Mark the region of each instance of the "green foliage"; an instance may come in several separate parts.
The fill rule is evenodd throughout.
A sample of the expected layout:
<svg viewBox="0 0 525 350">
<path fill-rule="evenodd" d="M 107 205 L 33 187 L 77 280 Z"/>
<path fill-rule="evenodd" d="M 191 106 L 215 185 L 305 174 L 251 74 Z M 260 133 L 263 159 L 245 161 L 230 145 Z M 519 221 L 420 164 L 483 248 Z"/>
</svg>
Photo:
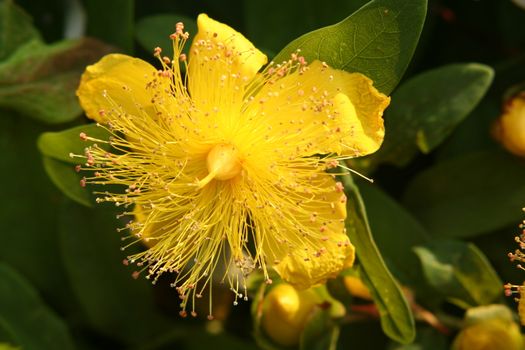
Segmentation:
<svg viewBox="0 0 525 350">
<path fill-rule="evenodd" d="M 84 187 L 81 186 L 82 175 L 76 173 L 72 165 L 59 161 L 51 157 L 44 156 L 43 159 L 44 168 L 52 182 L 68 197 L 78 203 L 88 207 L 92 207 L 91 197 Z"/>
<path fill-rule="evenodd" d="M 389 94 L 399 82 L 411 59 L 418 41 L 425 17 L 427 4 L 427 0 L 373 0 L 339 23 L 313 31 L 302 36 L 288 44 L 273 60 L 278 63 L 289 59 L 290 55 L 299 49 L 309 62 L 316 59 L 325 62 L 334 68 L 363 73 L 372 79 L 376 88 L 384 93 Z"/>
<path fill-rule="evenodd" d="M 15 114 L 2 112 L 0 116 L 0 151 L 2 155 L 2 170 L 0 174 L 0 180 L 3 185 L 0 201 L 0 242 L 0 261 L 8 263 L 23 275 L 57 308 L 63 310 L 69 308 L 71 301 L 69 285 L 65 275 L 63 266 L 57 254 L 58 249 L 57 218 L 56 207 L 60 201 L 60 194 L 54 187 L 44 171 L 40 155 L 35 145 L 37 137 L 45 128 L 41 125 Z"/>
<path fill-rule="evenodd" d="M 33 26 L 31 18 L 20 8 L 14 5 L 13 0 L 1 0 L 0 5 L 0 61 L 4 60 L 8 57 L 21 46 L 26 43 L 33 40 L 41 40 L 41 37 L 37 29 Z"/>
<path fill-rule="evenodd" d="M 88 189 L 80 185 L 83 175 L 75 171 L 74 165 L 83 165 L 84 149 L 95 143 L 90 141 L 85 141 L 80 138 L 80 134 L 84 133 L 90 137 L 104 141 L 99 143 L 100 147 L 110 149 L 109 145 L 106 143 L 110 135 L 107 130 L 94 124 L 87 124 L 74 127 L 63 131 L 55 132 L 46 132 L 40 135 L 38 139 L 38 147 L 43 156 L 44 167 L 50 178 L 57 187 L 68 197 L 78 203 L 91 208 L 93 201 Z M 80 156 L 74 158 L 72 155 Z"/>
<path fill-rule="evenodd" d="M 79 116 L 82 111 L 77 101 L 75 90 L 78 85 L 80 76 L 86 65 L 92 63 L 103 54 L 109 52 L 107 46 L 90 39 L 81 39 L 73 41 L 65 41 L 51 45 L 46 45 L 38 40 L 29 41 L 15 50 L 7 59 L 0 63 L 0 107 L 13 109 L 28 116 L 50 124 L 64 123 L 73 120 Z"/>
<path fill-rule="evenodd" d="M 478 250 L 474 245 L 458 241 L 434 241 L 426 245 L 413 248 L 419 257 L 426 277 L 427 283 L 446 296 L 449 301 L 465 308 L 481 305 L 487 305 L 497 301 L 502 295 L 501 287 L 503 284 L 483 253 Z"/>
<path fill-rule="evenodd" d="M 417 257 L 411 249 L 415 246 L 427 243 L 430 239 L 429 234 L 423 226 L 412 216 L 410 212 L 399 203 L 381 190 L 378 186 L 362 181 L 358 182 L 360 192 L 363 198 L 374 239 L 382 255 L 393 274 L 404 284 L 408 285 L 416 289 L 421 289 L 421 283 L 423 277 Z"/>
<path fill-rule="evenodd" d="M 450 159 L 437 164 L 419 173 L 407 187 L 403 200 L 406 205 L 431 233 L 437 237 L 470 237 L 513 224 L 521 220 L 520 209 L 523 205 L 523 199 L 525 195 L 525 168 L 522 161 L 501 152 L 493 151 L 471 153 Z"/>
<path fill-rule="evenodd" d="M 0 51 L 0 107 L 11 109 L 46 123 L 54 124 L 68 122 L 79 116 L 82 110 L 78 104 L 74 91 L 79 82 L 79 78 L 86 65 L 92 63 L 102 55 L 109 52 L 109 47 L 92 39 L 84 39 L 65 41 L 50 45 L 43 44 L 39 34 L 32 24 L 30 18 L 11 1 L 5 0 L 0 3 Z"/>
<path fill-rule="evenodd" d="M 175 24 L 179 22 L 183 22 L 185 30 L 190 33 L 190 37 L 195 35 L 197 32 L 197 25 L 195 19 L 186 16 L 175 14 L 160 14 L 143 18 L 138 21 L 136 25 L 136 31 L 135 35 L 137 40 L 142 47 L 149 52 L 153 52 L 154 47 L 160 47 L 167 52 L 168 55 L 173 55 L 173 47 L 171 39 L 169 37 L 171 33 L 175 30 Z M 188 55 L 190 43 L 189 43 L 184 47 L 184 52 Z"/>
<path fill-rule="evenodd" d="M 17 272 L 4 263 L 0 263 L 0 328 L 4 328 L 11 336 L 11 341 L 19 345 L 24 349 L 31 350 L 52 350 L 57 348 L 66 350 L 74 349 L 72 339 L 68 332 L 67 325 L 46 305 L 42 301 L 34 287 Z"/>
<path fill-rule="evenodd" d="M 429 153 L 446 139 L 454 129 L 474 108 L 479 102 L 490 86 L 494 74 L 492 68 L 480 64 L 470 63 L 468 64 L 454 64 L 445 66 L 419 74 L 405 83 L 393 94 L 391 105 L 385 114 L 385 126 L 388 131 L 381 149 L 373 155 L 363 158 L 362 162 L 369 166 L 373 166 L 383 162 L 387 162 L 400 166 L 405 166 L 420 152 Z"/>
<path fill-rule="evenodd" d="M 244 8 L 246 31 L 245 36 L 259 48 L 278 52 L 291 41 L 307 32 L 317 29 L 320 26 L 325 26 L 338 22 L 348 15 L 354 12 L 369 1 L 367 0 L 358 0 L 339 2 L 326 2 L 320 7 L 317 0 L 303 0 L 301 3 L 301 11 L 298 11 L 297 4 L 291 1 L 269 0 L 263 2 L 259 1 L 245 1 Z M 269 8 L 279 8 L 279 11 L 274 11 L 271 16 L 260 16 Z"/>
<path fill-rule="evenodd" d="M 431 328 L 427 327 L 419 327 L 417 331 L 417 336 L 414 342 L 415 343 L 402 345 L 396 344 L 392 344 L 387 350 L 448 350 L 449 348 L 447 341 L 446 336 Z"/>
<path fill-rule="evenodd" d="M 61 253 L 68 276 L 72 283 L 74 292 L 90 324 L 102 334 L 116 337 L 123 342 L 132 343 L 143 342 L 156 334 L 166 330 L 170 326 L 155 310 L 151 285 L 143 278 L 135 280 L 131 277 L 133 271 L 122 263 L 129 251 L 136 251 L 134 245 L 123 253 L 120 248 L 123 244 L 116 231 L 119 224 L 115 219 L 116 211 L 110 207 L 89 210 L 75 204 L 66 202 L 61 209 L 59 232 L 61 240 Z M 119 225 L 126 225 L 123 221 Z"/>
<path fill-rule="evenodd" d="M 75 92 L 85 67 L 111 51 L 118 50 L 152 60 L 150 50 L 159 45 L 169 57 L 172 46 L 169 35 L 180 20 L 191 34 L 186 53 L 196 32 L 196 14 L 204 13 L 235 28 L 263 50 L 279 64 L 299 48 L 309 62 L 318 59 L 335 68 L 368 75 L 381 92 L 392 95 L 390 107 L 384 113 L 386 136 L 381 149 L 375 154 L 346 162 L 375 180 L 374 184 L 342 176 L 348 200 L 346 230 L 356 249 L 357 265 L 344 273 L 361 279 L 370 290 L 373 300 L 364 300 L 350 294 L 343 275 L 316 290 L 323 300 L 308 317 L 300 344 L 287 350 L 345 349 L 438 350 L 449 348 L 454 335 L 469 323 L 470 315 L 481 316 L 482 306 L 502 302 L 502 279 L 516 276 L 518 284 L 524 277 L 504 259 L 513 246 L 514 227 L 522 220 L 525 194 L 525 161 L 507 153 L 490 137 L 490 130 L 510 95 L 525 87 L 524 11 L 507 1 L 496 4 L 446 1 L 427 9 L 427 0 L 284 1 L 242 1 L 182 3 L 82 0 L 87 21 L 86 34 L 97 39 L 79 38 L 47 43 L 42 40 L 63 32 L 64 23 L 45 7 L 57 5 L 20 0 L 23 9 L 10 0 L 0 0 L 0 152 L 2 156 L 0 219 L 0 349 L 81 349 L 126 348 L 140 350 L 222 348 L 285 350 L 270 339 L 261 326 L 262 300 L 270 287 L 256 270 L 248 282 L 251 318 L 245 307 L 230 308 L 231 299 L 221 303 L 223 317 L 210 323 L 201 319 L 181 320 L 177 317 L 179 300 L 176 291 L 168 287 L 173 276 L 162 277 L 154 288 L 145 278 L 132 279 L 133 267 L 121 264 L 126 256 L 143 248 L 138 241 L 122 240 L 116 229 L 124 227 L 133 216 L 119 216 L 116 208 L 95 204 L 92 192 L 106 189 L 79 185 L 84 173 L 75 172 L 75 165 L 82 164 L 84 149 L 94 143 L 80 140 L 81 131 L 96 139 L 108 140 L 109 132 L 84 119 Z M 489 306 L 505 310 L 508 323 L 513 324 L 515 317 L 502 305 Z M 253 321 L 253 337 L 245 331 Z M 108 149 L 108 143 L 96 142 Z"/>
<path fill-rule="evenodd" d="M 110 146 L 107 144 L 110 134 L 106 129 L 93 123 L 93 124 L 80 125 L 69 129 L 57 132 L 46 132 L 40 135 L 38 142 L 38 147 L 42 155 L 52 158 L 59 161 L 71 164 L 77 164 L 82 163 L 82 158 L 72 157 L 71 154 L 83 157 L 85 148 L 92 145 L 97 142 L 85 141 L 79 137 L 82 132 L 90 137 L 104 141 L 97 143 L 101 148 L 109 150 Z"/>
<path fill-rule="evenodd" d="M 337 343 L 340 331 L 338 326 L 327 310 L 319 310 L 314 313 L 303 331 L 299 346 L 300 350 L 335 350 L 337 347 Z"/>
<path fill-rule="evenodd" d="M 360 274 L 370 290 L 380 312 L 382 326 L 386 334 L 393 339 L 401 343 L 411 343 L 415 336 L 415 327 L 412 314 L 400 287 L 387 268 L 373 239 L 363 201 L 357 188 L 348 175 L 343 178 L 348 198 L 346 227 L 349 236 L 356 249 L 360 264 Z"/>
<path fill-rule="evenodd" d="M 117 47 L 125 52 L 129 53 L 133 52 L 134 14 L 135 1 L 131 0 L 114 0 L 110 1 L 100 0 L 83 0 L 87 16 L 87 34 Z"/>
</svg>

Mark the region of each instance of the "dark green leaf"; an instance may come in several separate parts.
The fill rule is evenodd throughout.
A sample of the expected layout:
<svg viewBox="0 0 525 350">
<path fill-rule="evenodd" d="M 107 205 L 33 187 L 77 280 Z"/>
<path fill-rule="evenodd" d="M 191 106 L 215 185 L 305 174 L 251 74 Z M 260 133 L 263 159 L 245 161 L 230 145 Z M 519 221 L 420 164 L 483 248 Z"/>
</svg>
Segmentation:
<svg viewBox="0 0 525 350">
<path fill-rule="evenodd" d="M 91 146 L 94 142 L 83 141 L 80 137 L 80 133 L 84 133 L 90 137 L 105 141 L 109 140 L 110 133 L 104 128 L 99 126 L 95 123 L 77 126 L 66 130 L 55 132 L 47 132 L 42 134 L 38 140 L 38 147 L 41 153 L 45 156 L 53 158 L 60 161 L 72 164 L 77 164 L 82 163 L 79 158 L 71 157 L 70 153 L 77 155 L 84 155 L 84 149 L 89 146 Z M 98 143 L 99 146 L 109 150 L 109 145 L 104 143 Z"/>
<path fill-rule="evenodd" d="M 63 312 L 72 304 L 71 291 L 60 258 L 56 253 L 58 249 L 57 215 L 56 208 L 62 197 L 50 181 L 43 168 L 41 158 L 36 146 L 36 139 L 41 132 L 45 130 L 42 126 L 29 119 L 4 113 L 0 117 L 0 154 L 2 154 L 2 172 L 0 172 L 0 181 L 3 185 L 0 200 L 0 242 L 0 260 L 9 263 L 27 278 L 53 306 Z"/>
<path fill-rule="evenodd" d="M 427 327 L 425 328 L 418 328 L 416 340 L 411 344 L 402 345 L 396 344 L 391 344 L 387 350 L 445 350 L 449 349 L 448 341 L 446 335 L 443 334 L 432 328 Z"/>
<path fill-rule="evenodd" d="M 525 165 L 522 161 L 502 152 L 479 152 L 458 157 L 441 162 L 426 170 L 419 173 L 409 185 L 405 193 L 403 201 L 406 205 L 432 234 L 437 236 L 460 237 L 469 237 L 486 232 L 521 221 L 522 214 L 520 209 L 523 205 L 525 196 Z"/>
<path fill-rule="evenodd" d="M 104 0 L 83 0 L 87 15 L 87 35 L 100 39 L 105 42 L 118 47 L 128 54 L 133 51 L 134 12 L 135 0 L 114 0 L 110 1 Z"/>
<path fill-rule="evenodd" d="M 258 348 L 255 344 L 249 343 L 243 340 L 236 338 L 225 333 L 214 335 L 201 330 L 186 335 L 183 348 L 190 350 L 212 349 L 213 348 L 217 349 L 240 350 L 257 350 Z"/>
<path fill-rule="evenodd" d="M 0 3 L 0 61 L 11 55 L 18 47 L 32 40 L 41 40 L 40 34 L 38 32 L 33 26 L 31 18 L 20 8 L 14 4 L 12 0 L 2 0 Z"/>
<path fill-rule="evenodd" d="M 420 259 L 428 284 L 458 306 L 466 308 L 479 305 L 487 305 L 496 301 L 502 294 L 502 282 L 482 252 L 472 244 L 456 241 L 436 241 L 413 249 Z"/>
<path fill-rule="evenodd" d="M 416 283 L 422 280 L 422 271 L 418 268 L 419 262 L 412 250 L 414 246 L 423 244 L 429 241 L 430 237 L 428 233 L 416 219 L 400 204 L 386 194 L 376 185 L 361 181 L 358 184 L 366 207 L 371 229 L 374 234 L 374 238 L 380 251 L 396 277 L 404 283 L 412 286 Z"/>
<path fill-rule="evenodd" d="M 48 307 L 44 304 L 33 287 L 20 275 L 6 264 L 0 262 L 0 324 L 3 328 L 7 325 L 15 343 L 26 350 L 38 350 L 73 349 L 73 344 L 67 328 L 64 322 Z"/>
<path fill-rule="evenodd" d="M 171 39 L 169 38 L 170 34 L 174 32 L 176 23 L 179 22 L 183 22 L 185 27 L 185 31 L 189 32 L 191 37 L 197 33 L 197 26 L 195 20 L 188 17 L 176 14 L 160 14 L 143 18 L 136 23 L 136 38 L 143 48 L 149 52 L 152 52 L 155 47 L 160 47 L 171 55 L 173 54 L 172 43 Z M 185 49 L 186 55 L 189 49 L 189 44 L 186 44 Z"/>
<path fill-rule="evenodd" d="M 320 6 L 318 0 L 301 0 L 299 10 L 297 1 L 265 0 L 267 1 L 245 1 L 244 6 L 246 33 L 247 38 L 251 41 L 259 48 L 269 49 L 276 52 L 284 47 L 288 42 L 301 35 L 312 30 L 340 21 L 349 14 L 352 13 L 370 0 L 358 0 L 338 2 L 325 2 Z M 260 15 L 269 9 L 267 8 L 279 8 L 279 11 L 272 11 L 271 17 Z"/>
<path fill-rule="evenodd" d="M 75 171 L 73 166 L 71 165 L 44 155 L 43 160 L 44 167 L 48 175 L 54 184 L 68 197 L 78 203 L 88 207 L 92 206 L 90 195 L 86 189 L 80 185 L 80 183 L 82 176 Z"/>
<path fill-rule="evenodd" d="M 384 331 L 391 338 L 402 343 L 409 343 L 415 338 L 415 327 L 413 317 L 408 304 L 399 286 L 386 266 L 380 253 L 373 239 L 363 201 L 357 188 L 349 176 L 342 177 L 348 198 L 346 226 L 349 237 L 356 249 L 356 253 L 362 268 L 360 272 L 364 282 L 368 286 L 379 309 L 381 317 L 381 323 Z"/>
<path fill-rule="evenodd" d="M 339 326 L 331 316 L 329 310 L 317 309 L 308 321 L 301 335 L 299 350 L 335 350 L 337 346 L 337 342 L 340 330 Z"/>
<path fill-rule="evenodd" d="M 339 342 L 339 348 L 343 350 L 346 349 L 385 349 L 389 340 L 385 335 L 378 322 L 350 322 L 342 324 Z"/>
<path fill-rule="evenodd" d="M 486 92 L 492 82 L 493 70 L 488 66 L 475 63 L 468 64 L 452 64 L 422 73 L 406 82 L 393 94 L 391 106 L 385 111 L 385 127 L 388 132 L 380 151 L 364 159 L 373 163 L 387 162 L 400 166 L 404 166 L 418 154 L 418 150 L 423 152 L 428 153 L 441 143 L 468 114 L 474 109 Z"/>
<path fill-rule="evenodd" d="M 50 124 L 68 122 L 79 116 L 82 111 L 78 102 L 75 92 L 80 80 L 80 76 L 86 65 L 94 62 L 103 54 L 110 52 L 108 47 L 91 39 L 83 39 L 75 41 L 65 41 L 49 46 L 35 40 L 26 43 L 0 64 L 0 106 L 15 110 L 25 115 Z"/>
<path fill-rule="evenodd" d="M 81 207 L 71 202 L 67 202 L 61 209 L 60 233 L 62 240 L 61 251 L 69 277 L 73 284 L 74 292 L 81 304 L 91 326 L 102 333 L 128 343 L 143 342 L 154 335 L 164 333 L 168 326 L 155 310 L 151 285 L 142 277 L 136 280 L 131 277 L 132 271 L 122 263 L 128 252 L 124 253 L 120 248 L 123 244 L 116 230 L 117 226 L 124 226 L 125 223 L 116 221 L 114 207 L 106 206 L 94 210 Z M 176 298 L 175 290 L 172 297 Z"/>
<path fill-rule="evenodd" d="M 388 95 L 399 82 L 411 59 L 418 41 L 426 14 L 427 0 L 373 0 L 339 23 L 313 31 L 302 36 L 291 42 L 274 58 L 275 63 L 287 60 L 298 48 L 308 61 L 317 59 L 327 63 L 334 68 L 363 73 L 372 79 L 377 89 Z"/>
</svg>

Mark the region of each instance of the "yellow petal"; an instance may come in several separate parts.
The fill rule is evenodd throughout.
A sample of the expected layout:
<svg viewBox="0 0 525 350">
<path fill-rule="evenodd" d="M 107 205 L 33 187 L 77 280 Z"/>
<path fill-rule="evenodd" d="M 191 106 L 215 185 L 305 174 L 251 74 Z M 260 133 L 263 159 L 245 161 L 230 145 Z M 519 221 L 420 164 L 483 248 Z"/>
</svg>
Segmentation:
<svg viewBox="0 0 525 350">
<path fill-rule="evenodd" d="M 308 245 L 312 242 L 305 239 L 305 246 L 296 246 L 292 251 L 286 252 L 274 245 L 264 250 L 283 253 L 282 257 L 276 257 L 281 261 L 273 267 L 284 280 L 298 288 L 303 289 L 326 282 L 327 278 L 334 278 L 345 268 L 352 266 L 354 259 L 354 248 L 345 233 L 344 220 L 346 216 L 346 198 L 342 190 L 342 186 L 331 177 L 328 175 L 312 181 L 316 187 L 325 187 L 326 193 L 314 197 L 309 208 L 311 214 L 306 217 L 303 212 L 299 211 L 295 214 L 302 227 L 303 231 L 322 232 L 321 238 L 316 240 L 314 250 Z M 297 235 L 297 232 L 289 232 L 289 235 Z"/>
<path fill-rule="evenodd" d="M 198 32 L 194 38 L 190 51 L 190 56 L 188 68 L 188 80 L 189 90 L 195 103 L 200 110 L 208 111 L 228 108 L 229 104 L 241 102 L 243 95 L 243 88 L 256 74 L 267 61 L 267 57 L 254 47 L 252 43 L 241 34 L 225 24 L 221 23 L 210 18 L 205 14 L 200 14 L 197 20 Z"/>
<path fill-rule="evenodd" d="M 390 99 L 376 90 L 373 86 L 372 81 L 362 74 L 347 72 L 330 68 L 318 61 L 313 61 L 305 71 L 297 70 L 282 78 L 268 77 L 268 82 L 257 94 L 246 110 L 246 117 L 252 118 L 256 117 L 258 122 L 262 124 L 261 130 L 268 130 L 268 138 L 275 139 L 279 136 L 283 141 L 283 148 L 295 152 L 292 156 L 307 156 L 317 153 L 333 153 L 356 157 L 375 152 L 381 144 L 384 136 L 384 128 L 382 116 L 384 109 L 388 106 Z M 294 147 L 286 147 L 292 143 Z"/>
<path fill-rule="evenodd" d="M 298 249 L 287 256 L 274 268 L 284 280 L 300 289 L 305 289 L 315 285 L 324 283 L 330 278 L 335 278 L 345 268 L 352 266 L 356 251 L 346 235 L 340 234 L 334 236 L 322 245 L 326 250 L 320 257 L 313 258 L 305 254 L 303 250 Z"/>
<path fill-rule="evenodd" d="M 120 54 L 112 54 L 104 56 L 98 63 L 88 66 L 82 76 L 77 93 L 82 107 L 88 117 L 102 123 L 106 121 L 105 115 L 113 111 L 124 111 L 128 114 L 140 115 L 142 109 L 148 111 L 154 109 L 151 100 L 155 91 L 145 88 L 154 81 L 157 71 L 153 66 L 143 60 Z"/>
<path fill-rule="evenodd" d="M 494 135 L 509 152 L 522 157 L 525 156 L 525 92 L 507 101 L 504 112 L 497 121 L 493 130 Z"/>
</svg>

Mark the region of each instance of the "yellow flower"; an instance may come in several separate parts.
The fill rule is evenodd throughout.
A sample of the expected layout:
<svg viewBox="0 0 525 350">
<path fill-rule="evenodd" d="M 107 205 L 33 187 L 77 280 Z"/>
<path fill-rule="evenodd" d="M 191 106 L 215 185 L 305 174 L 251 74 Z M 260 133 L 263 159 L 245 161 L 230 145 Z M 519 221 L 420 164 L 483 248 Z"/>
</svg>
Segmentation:
<svg viewBox="0 0 525 350">
<path fill-rule="evenodd" d="M 494 304 L 483 306 L 475 307 L 468 310 L 465 316 L 463 329 L 456 336 L 452 345 L 452 350 L 488 350 L 492 349 L 521 350 L 525 344 L 519 326 L 514 321 L 513 316 L 509 309 L 505 306 L 500 304 Z"/>
<path fill-rule="evenodd" d="M 507 100 L 503 109 L 503 113 L 495 122 L 492 130 L 494 137 L 510 152 L 518 156 L 525 157 L 525 91 Z"/>
<path fill-rule="evenodd" d="M 302 290 L 297 290 L 289 284 L 285 283 L 281 283 L 271 289 L 264 299 L 263 306 L 261 324 L 265 332 L 272 340 L 281 345 L 286 346 L 292 346 L 298 344 L 300 339 L 301 334 L 316 305 L 320 304 L 324 301 L 312 289 Z"/>
<path fill-rule="evenodd" d="M 347 291 L 353 296 L 358 297 L 362 299 L 369 300 L 373 299 L 371 295 L 370 291 L 366 285 L 362 281 L 359 277 L 353 276 L 346 276 L 342 279 Z"/>
<path fill-rule="evenodd" d="M 77 94 L 87 115 L 106 127 L 112 134 L 110 143 L 115 151 L 110 153 L 96 145 L 86 148 L 84 169 L 93 171 L 81 183 L 121 185 L 122 191 L 108 186 L 108 192 L 100 192 L 98 202 L 112 202 L 125 207 L 124 215 L 135 215 L 135 220 L 128 223 L 130 245 L 143 240 L 149 249 L 127 258 L 136 263 L 154 283 L 163 272 L 175 273 L 173 285 L 180 294 L 182 313 L 212 285 L 212 276 L 217 266 L 223 266 L 220 278 L 227 281 L 238 298 L 246 298 L 245 277 L 254 269 L 260 269 L 270 284 L 269 269 L 273 268 L 286 280 L 303 288 L 323 282 L 353 262 L 354 250 L 345 233 L 346 201 L 342 185 L 326 170 L 337 167 L 339 160 L 368 154 L 377 150 L 384 136 L 382 114 L 390 99 L 378 92 L 367 77 L 333 69 L 318 60 L 308 64 L 297 52 L 286 62 L 269 64 L 259 72 L 268 59 L 237 31 L 202 14 L 198 18 L 198 32 L 193 41 L 188 59 L 181 51 L 189 35 L 179 22 L 173 35 L 174 58 L 163 57 L 159 47 L 154 50 L 162 65 L 160 71 L 142 60 L 119 54 L 109 55 L 85 70 Z M 82 138 L 100 143 L 108 141 L 94 139 L 83 133 Z"/>
<path fill-rule="evenodd" d="M 518 303 L 518 312 L 521 324 L 521 325 L 525 326 L 525 280 L 521 285 L 517 285 L 509 283 L 504 285 L 505 295 L 509 297 L 511 296 L 515 296 L 515 299 Z M 513 262 L 518 262 L 517 267 L 522 270 L 524 270 L 522 263 L 525 263 L 525 220 L 518 226 L 521 230 L 521 234 L 515 237 L 515 241 L 518 245 L 518 249 L 513 252 L 508 253 L 509 260 Z M 525 208 L 522 209 L 525 211 Z"/>
</svg>

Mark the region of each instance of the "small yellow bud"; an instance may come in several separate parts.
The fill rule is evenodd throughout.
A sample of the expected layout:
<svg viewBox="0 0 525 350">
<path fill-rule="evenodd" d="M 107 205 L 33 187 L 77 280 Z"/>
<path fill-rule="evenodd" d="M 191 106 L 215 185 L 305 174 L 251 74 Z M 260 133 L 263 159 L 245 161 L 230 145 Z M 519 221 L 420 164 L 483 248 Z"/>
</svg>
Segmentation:
<svg viewBox="0 0 525 350">
<path fill-rule="evenodd" d="M 494 349 L 519 350 L 523 348 L 523 340 L 518 325 L 514 323 L 509 324 L 495 320 L 480 323 L 466 328 L 459 333 L 454 342 L 453 350 L 489 350 Z"/>
<path fill-rule="evenodd" d="M 262 326 L 267 335 L 274 341 L 279 344 L 285 346 L 292 346 L 298 344 L 300 339 L 301 334 L 316 304 L 320 303 L 320 299 L 312 289 L 299 291 L 290 285 L 285 283 L 281 283 L 272 289 L 265 298 L 263 305 Z"/>
<path fill-rule="evenodd" d="M 359 278 L 354 276 L 344 276 L 343 282 L 348 292 L 353 296 L 368 300 L 373 300 L 369 290 Z"/>
<path fill-rule="evenodd" d="M 519 326 L 514 321 L 510 312 L 504 305 L 490 305 L 474 308 L 469 310 L 466 315 L 465 326 L 457 336 L 454 341 L 452 350 L 489 350 L 494 349 L 517 350 L 521 350 L 525 344 Z"/>
<path fill-rule="evenodd" d="M 494 136 L 508 151 L 518 156 L 525 157 L 525 91 L 506 101 L 504 108 L 503 113 L 495 123 L 492 131 Z"/>
</svg>

